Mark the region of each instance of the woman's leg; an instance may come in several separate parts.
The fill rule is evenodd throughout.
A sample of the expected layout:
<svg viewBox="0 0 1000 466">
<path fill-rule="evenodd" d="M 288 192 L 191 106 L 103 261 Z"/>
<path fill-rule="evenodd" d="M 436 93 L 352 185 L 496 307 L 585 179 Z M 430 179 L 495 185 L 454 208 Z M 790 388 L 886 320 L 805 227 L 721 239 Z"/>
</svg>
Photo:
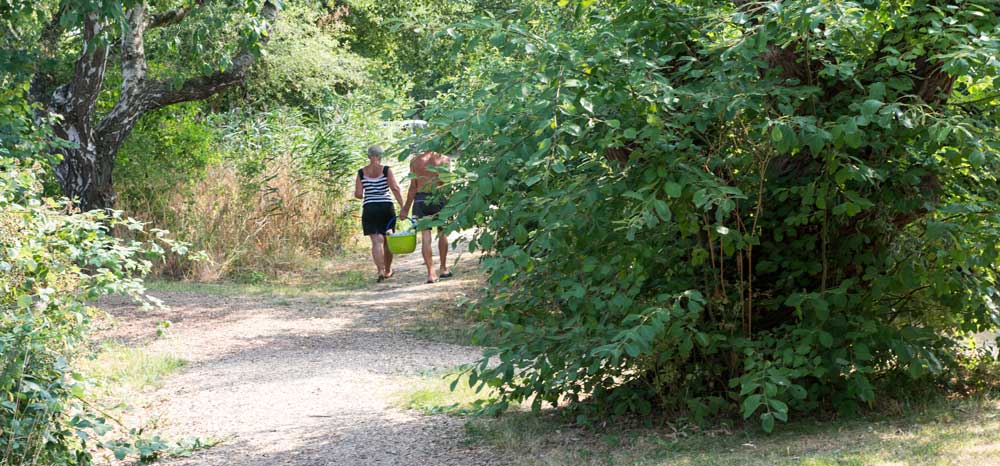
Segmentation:
<svg viewBox="0 0 1000 466">
<path fill-rule="evenodd" d="M 386 236 L 383 236 L 384 267 L 383 271 L 386 278 L 392 276 L 393 272 L 391 267 L 393 259 L 393 253 L 389 249 Z"/>
<path fill-rule="evenodd" d="M 384 236 L 380 234 L 373 234 L 368 236 L 370 237 L 372 244 L 372 257 L 375 264 L 380 278 L 384 276 L 384 241 Z"/>
</svg>

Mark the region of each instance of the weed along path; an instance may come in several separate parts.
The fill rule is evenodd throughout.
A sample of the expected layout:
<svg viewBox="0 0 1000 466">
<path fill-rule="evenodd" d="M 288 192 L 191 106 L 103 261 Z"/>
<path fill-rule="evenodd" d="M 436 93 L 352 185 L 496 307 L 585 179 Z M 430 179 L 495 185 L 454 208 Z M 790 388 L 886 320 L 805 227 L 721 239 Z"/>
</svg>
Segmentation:
<svg viewBox="0 0 1000 466">
<path fill-rule="evenodd" d="M 421 339 L 409 331 L 427 310 L 454 302 L 477 286 L 474 259 L 461 258 L 454 278 L 426 286 L 419 253 L 398 258 L 395 277 L 377 285 L 367 272 L 371 267 L 358 256 L 350 269 L 330 272 L 331 287 L 316 286 L 248 295 L 239 286 L 163 285 L 154 294 L 171 307 L 166 311 L 142 311 L 123 301 L 105 305 L 118 322 L 101 337 L 144 349 L 152 355 L 167 355 L 187 361 L 186 367 L 162 380 L 159 388 L 148 389 L 131 402 L 136 412 L 130 416 L 153 424 L 156 433 L 170 439 L 198 437 L 222 441 L 216 446 L 195 452 L 193 456 L 162 459 L 159 465 L 490 465 L 504 462 L 488 449 L 464 445 L 463 419 L 447 416 L 428 416 L 398 407 L 393 398 L 428 373 L 440 373 L 475 360 L 480 352 L 475 348 Z M 165 336 L 156 338 L 156 324 L 164 319 L 173 322 Z M 336 277 L 349 279 L 338 285 Z"/>
</svg>

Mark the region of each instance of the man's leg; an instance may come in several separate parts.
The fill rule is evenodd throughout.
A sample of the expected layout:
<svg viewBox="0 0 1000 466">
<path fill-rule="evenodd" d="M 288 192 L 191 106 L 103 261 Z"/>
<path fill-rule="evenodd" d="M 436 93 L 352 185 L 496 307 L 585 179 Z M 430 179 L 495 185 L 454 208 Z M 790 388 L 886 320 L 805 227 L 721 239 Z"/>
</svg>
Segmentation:
<svg viewBox="0 0 1000 466">
<path fill-rule="evenodd" d="M 437 280 L 437 278 L 434 272 L 433 264 L 432 233 L 429 229 L 421 231 L 422 239 L 422 253 L 427 271 L 428 277 L 428 282 L 433 282 Z"/>
<path fill-rule="evenodd" d="M 369 235 L 372 243 L 372 252 L 371 252 L 373 260 L 377 268 L 379 277 L 384 276 L 384 250 L 383 246 L 384 242 L 384 236 L 379 234 Z"/>
<path fill-rule="evenodd" d="M 394 255 L 390 250 L 388 244 L 386 236 L 383 236 L 384 267 L 383 270 L 384 275 L 387 279 L 393 275 L 392 267 L 391 267 Z"/>
<path fill-rule="evenodd" d="M 449 274 L 449 271 L 447 263 L 447 258 L 449 243 L 447 235 L 443 233 L 441 228 L 437 228 L 438 238 L 438 243 L 440 266 L 440 276 L 445 276 Z"/>
</svg>

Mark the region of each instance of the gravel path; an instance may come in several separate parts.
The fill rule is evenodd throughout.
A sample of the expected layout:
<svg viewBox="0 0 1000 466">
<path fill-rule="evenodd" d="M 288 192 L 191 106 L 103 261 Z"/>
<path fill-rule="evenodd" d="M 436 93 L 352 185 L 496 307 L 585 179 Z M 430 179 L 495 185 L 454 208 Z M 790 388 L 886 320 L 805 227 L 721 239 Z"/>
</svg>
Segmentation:
<svg viewBox="0 0 1000 466">
<path fill-rule="evenodd" d="M 124 303 L 109 303 L 107 307 L 120 323 L 103 336 L 137 344 L 147 341 L 150 351 L 171 353 L 190 362 L 183 371 L 168 378 L 163 387 L 148 395 L 138 415 L 159 417 L 159 432 L 168 438 L 199 437 L 226 439 L 222 444 L 188 457 L 160 461 L 165 465 L 490 465 L 503 463 L 491 450 L 463 445 L 463 419 L 446 416 L 425 416 L 392 405 L 393 395 L 409 388 L 426 371 L 445 370 L 477 359 L 478 349 L 420 340 L 406 334 L 401 324 L 436 300 L 452 300 L 477 284 L 467 259 L 454 278 L 425 286 L 419 254 L 411 254 L 398 260 L 396 277 L 387 282 L 348 292 L 279 300 L 267 297 L 229 297 L 183 293 L 154 293 L 172 308 L 168 311 L 142 312 Z M 167 337 L 154 340 L 155 323 L 166 318 L 173 322 Z"/>
</svg>

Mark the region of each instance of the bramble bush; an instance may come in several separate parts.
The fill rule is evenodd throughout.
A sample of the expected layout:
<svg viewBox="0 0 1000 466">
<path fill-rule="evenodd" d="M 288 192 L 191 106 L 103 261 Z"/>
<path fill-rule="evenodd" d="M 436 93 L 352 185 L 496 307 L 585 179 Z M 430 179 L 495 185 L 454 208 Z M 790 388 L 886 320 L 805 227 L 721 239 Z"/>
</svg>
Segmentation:
<svg viewBox="0 0 1000 466">
<path fill-rule="evenodd" d="M 116 212 L 97 211 L 74 214 L 68 201 L 41 197 L 40 166 L 24 160 L 0 157 L 0 464 L 90 464 L 91 452 L 94 447 L 110 448 L 119 459 L 131 455 L 147 459 L 176 447 L 158 438 L 143 438 L 135 431 L 126 438 L 109 439 L 104 435 L 113 429 L 112 422 L 86 400 L 87 378 L 73 368 L 75 360 L 86 353 L 88 332 L 95 310 L 87 304 L 101 296 L 114 293 L 129 295 L 146 304 L 157 304 L 145 296 L 141 276 L 149 272 L 153 259 L 169 249 L 184 254 L 185 245 L 167 240 L 163 230 L 153 230 L 150 241 L 122 241 L 108 232 L 119 226 L 140 233 L 145 226 Z"/>
<path fill-rule="evenodd" d="M 849 413 L 874 402 L 880 383 L 927 379 L 954 366 L 971 334 L 1000 327 L 997 256 L 1000 237 L 1000 132 L 998 126 L 1000 31 L 997 2 L 985 0 L 715 2 L 711 1 L 573 1 L 529 8 L 510 21 L 484 18 L 456 26 L 445 34 L 468 47 L 487 47 L 503 58 L 485 61 L 456 80 L 456 90 L 432 103 L 425 114 L 441 135 L 429 147 L 463 153 L 450 179 L 449 229 L 480 227 L 471 247 L 483 250 L 490 283 L 479 307 L 485 322 L 476 332 L 480 341 L 493 347 L 468 375 L 472 385 L 497 387 L 500 410 L 512 403 L 571 403 L 581 414 L 680 412 L 696 417 L 730 413 L 757 420 L 767 432 L 794 414 L 832 408 Z"/>
</svg>

